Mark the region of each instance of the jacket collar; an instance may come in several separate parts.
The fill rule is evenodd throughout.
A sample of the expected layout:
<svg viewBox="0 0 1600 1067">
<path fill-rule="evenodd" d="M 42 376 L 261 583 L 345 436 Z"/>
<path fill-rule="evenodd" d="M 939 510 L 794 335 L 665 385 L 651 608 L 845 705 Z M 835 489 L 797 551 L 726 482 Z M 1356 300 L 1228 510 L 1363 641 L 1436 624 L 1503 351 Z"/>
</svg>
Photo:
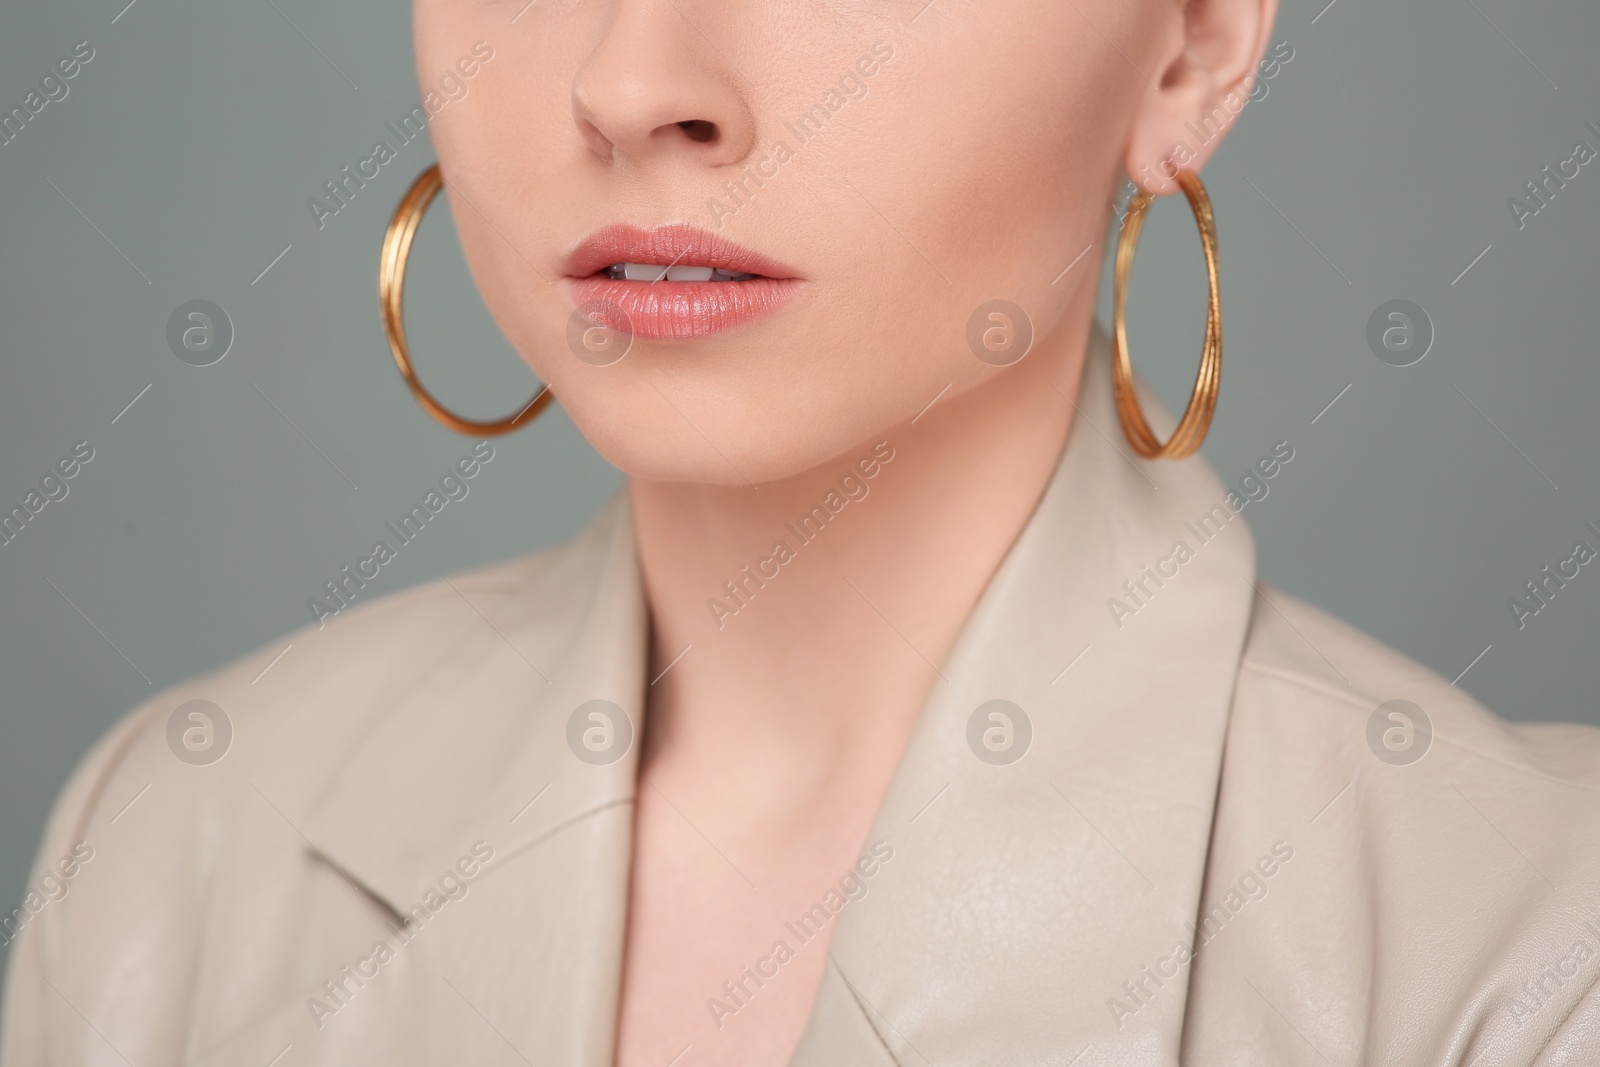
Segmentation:
<svg viewBox="0 0 1600 1067">
<path fill-rule="evenodd" d="M 959 636 L 913 734 L 872 834 L 895 849 L 861 901 L 842 910 L 823 989 L 795 1065 L 1066 1062 L 1092 1046 L 1100 1062 L 1177 1063 L 1189 970 L 1184 964 L 1200 897 L 1233 687 L 1253 596 L 1253 543 L 1243 518 L 1226 507 L 1227 492 L 1203 461 L 1144 463 L 1124 452 L 1113 402 L 1108 339 L 1093 330 L 1071 435 L 1051 483 Z M 969 723 L 979 706 L 998 698 L 1020 706 L 1032 728 L 1031 744 L 1017 762 L 997 766 L 975 756 Z M 1143 390 L 1145 411 L 1158 411 L 1160 402 Z"/>
<path fill-rule="evenodd" d="M 894 849 L 861 899 L 840 912 L 828 971 L 794 1064 L 968 1062 L 1053 1062 L 1089 1046 L 1148 1063 L 1177 1063 L 1188 974 L 1173 946 L 1192 942 L 1234 679 L 1253 592 L 1253 545 L 1244 521 L 1224 506 L 1226 492 L 1202 460 L 1147 464 L 1123 452 L 1111 393 L 1109 342 L 1097 326 L 1091 335 L 1074 426 L 1052 481 L 960 634 L 916 727 L 871 835 Z M 491 844 L 497 890 L 458 908 L 459 939 L 439 939 L 440 962 L 460 991 L 520 1049 L 595 1067 L 610 1065 L 626 913 L 632 801 L 645 688 L 647 617 L 624 496 L 619 496 L 571 546 L 517 565 L 500 592 L 461 588 L 485 626 L 455 657 L 434 658 L 383 712 L 313 806 L 301 829 L 316 851 L 398 914 L 405 914 L 477 840 Z M 598 766 L 576 759 L 566 739 L 572 709 L 595 698 L 614 702 L 630 716 L 635 742 L 617 762 Z M 1000 698 L 1021 707 L 1033 734 L 1021 759 L 1002 766 L 979 758 L 969 743 L 969 721 L 981 704 Z M 535 1010 L 503 974 L 532 967 L 546 995 Z M 475 981 L 484 951 L 504 955 L 500 981 Z"/>
</svg>

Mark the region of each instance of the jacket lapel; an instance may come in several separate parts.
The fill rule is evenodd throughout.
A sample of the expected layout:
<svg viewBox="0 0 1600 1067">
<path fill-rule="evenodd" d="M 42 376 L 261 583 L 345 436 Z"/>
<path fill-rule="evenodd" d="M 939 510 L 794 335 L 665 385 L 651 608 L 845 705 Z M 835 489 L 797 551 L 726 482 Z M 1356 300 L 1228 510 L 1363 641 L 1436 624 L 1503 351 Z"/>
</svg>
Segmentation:
<svg viewBox="0 0 1600 1067">
<path fill-rule="evenodd" d="M 863 899 L 841 913 L 825 983 L 794 1065 L 1067 1063 L 1092 1048 L 1086 1063 L 1177 1064 L 1189 972 L 1181 947 L 1192 943 L 1235 674 L 1253 595 L 1253 545 L 1244 521 L 1223 505 L 1227 492 L 1201 460 L 1146 464 L 1122 454 L 1112 398 L 1109 345 L 1097 327 L 1086 362 L 1077 417 L 1057 472 L 955 645 L 916 728 L 871 836 L 894 847 Z M 998 699 L 1023 709 L 996 720 L 977 709 Z"/>
<path fill-rule="evenodd" d="M 382 1012 L 372 1028 L 415 1031 L 422 1019 L 444 1020 L 416 1040 L 438 1046 L 432 1059 L 408 1042 L 417 1062 L 453 1061 L 463 1050 L 461 1034 L 475 1034 L 506 1059 L 610 1067 L 612 1057 L 627 895 L 632 809 L 648 635 L 625 501 L 619 497 L 572 545 L 520 567 L 503 587 L 458 578 L 458 633 L 452 655 L 439 655 L 383 710 L 301 825 L 315 850 L 399 917 L 410 916 L 414 940 L 397 947 L 407 928 L 392 931 L 405 980 L 385 979 L 404 1004 L 364 995 L 352 1007 Z M 605 721 L 580 716 L 576 747 L 594 753 L 586 761 L 569 742 L 569 721 L 580 706 L 599 699 L 622 709 L 632 728 L 611 721 L 611 753 L 584 748 L 583 731 L 597 747 L 606 744 Z M 440 891 L 441 879 L 463 862 L 476 872 L 465 895 L 455 901 Z"/>
</svg>

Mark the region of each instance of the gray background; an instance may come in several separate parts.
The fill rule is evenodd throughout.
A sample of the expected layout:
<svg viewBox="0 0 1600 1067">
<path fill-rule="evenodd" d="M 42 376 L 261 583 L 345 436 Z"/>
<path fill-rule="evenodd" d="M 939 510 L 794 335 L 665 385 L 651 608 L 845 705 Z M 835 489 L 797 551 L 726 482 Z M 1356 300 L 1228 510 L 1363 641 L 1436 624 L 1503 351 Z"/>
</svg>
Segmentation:
<svg viewBox="0 0 1600 1067">
<path fill-rule="evenodd" d="M 274 639 L 309 620 L 305 602 L 471 447 L 416 409 L 395 373 L 376 315 L 377 244 L 394 202 L 432 156 L 426 139 L 413 143 L 319 233 L 305 202 L 417 101 L 405 3 L 256 0 L 220 5 L 191 0 L 77 0 L 62 4 L 8 4 L 0 18 L 0 110 L 13 107 L 76 41 L 88 39 L 97 55 L 0 155 L 0 509 L 9 509 L 79 439 L 97 456 L 0 557 L 0 901 L 19 898 L 49 803 L 77 758 L 119 715 L 155 690 Z M 1444 674 L 1511 719 L 1600 720 L 1595 694 L 1600 567 L 1588 568 L 1519 633 L 1507 601 L 1600 519 L 1596 263 L 1600 226 L 1600 161 L 1591 164 L 1519 233 L 1506 201 L 1582 138 L 1599 150 L 1600 11 L 1592 0 L 1426 0 L 1399 5 L 1370 0 L 1287 0 L 1274 36 L 1295 50 L 1206 173 L 1222 235 L 1227 353 L 1223 398 L 1205 454 L 1231 480 L 1283 439 L 1297 450 L 1263 502 L 1248 507 L 1264 579 L 1324 606 Z M 374 595 L 553 543 L 573 533 L 621 481 L 580 439 L 557 405 L 522 434 L 496 441 L 497 458 L 377 581 Z M 432 384 L 464 411 L 497 415 L 531 392 L 532 381 L 481 308 L 441 203 L 423 229 L 413 260 L 407 322 Z M 1130 311 L 1136 361 L 1175 409 L 1184 402 L 1198 353 L 1205 295 L 1194 228 L 1180 201 L 1162 201 L 1145 232 Z M 225 360 L 202 370 L 176 360 L 164 341 L 168 314 L 188 299 L 212 299 L 232 316 L 237 338 Z M 1395 297 L 1421 304 L 1437 329 L 1431 353 L 1407 369 L 1380 363 L 1364 340 L 1369 314 Z"/>
</svg>

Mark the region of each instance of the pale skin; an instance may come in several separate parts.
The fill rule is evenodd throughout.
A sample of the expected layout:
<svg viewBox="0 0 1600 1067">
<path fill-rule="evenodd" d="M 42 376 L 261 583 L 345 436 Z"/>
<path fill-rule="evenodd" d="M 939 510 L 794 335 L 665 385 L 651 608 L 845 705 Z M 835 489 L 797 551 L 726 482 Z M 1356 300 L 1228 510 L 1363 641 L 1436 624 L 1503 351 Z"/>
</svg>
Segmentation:
<svg viewBox="0 0 1600 1067">
<path fill-rule="evenodd" d="M 626 474 L 653 635 L 635 833 L 616 1060 L 623 1067 L 697 1064 L 782 1065 L 798 1044 L 826 966 L 828 933 L 801 946 L 783 930 L 855 864 L 942 659 L 1049 479 L 1071 425 L 1110 201 L 1124 172 L 1156 193 L 1174 192 L 1161 160 L 1199 169 L 1221 139 L 1200 144 L 1188 130 L 1231 93 L 1246 93 L 1270 32 L 1276 0 L 878 0 L 817 0 L 802 4 L 716 0 L 416 0 L 418 74 L 426 87 L 482 40 L 495 48 L 465 97 L 431 124 L 458 229 L 478 286 L 502 329 L 592 444 Z M 698 224 L 793 267 L 804 289 L 777 311 L 722 335 L 636 344 L 621 362 L 600 368 L 570 355 L 563 257 L 593 230 L 615 222 Z M 895 450 L 859 499 L 733 616 L 716 617 L 706 602 L 786 536 L 782 523 L 806 511 L 882 441 Z M 879 43 L 894 50 L 827 128 L 737 212 L 719 214 L 709 203 Z M 978 305 L 1001 297 L 1025 308 L 1038 337 L 1025 359 L 1004 368 L 980 362 L 966 345 L 966 322 Z M 743 1004 L 723 991 L 782 938 L 796 953 Z"/>
</svg>

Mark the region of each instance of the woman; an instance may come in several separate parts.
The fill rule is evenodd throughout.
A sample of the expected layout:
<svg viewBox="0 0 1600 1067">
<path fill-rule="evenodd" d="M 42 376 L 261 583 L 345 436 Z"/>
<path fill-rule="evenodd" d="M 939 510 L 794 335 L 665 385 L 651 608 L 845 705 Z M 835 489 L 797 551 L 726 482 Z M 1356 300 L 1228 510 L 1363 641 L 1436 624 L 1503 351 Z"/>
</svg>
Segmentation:
<svg viewBox="0 0 1600 1067">
<path fill-rule="evenodd" d="M 531 419 L 554 394 L 595 447 L 629 476 L 627 490 L 570 546 L 366 604 L 359 567 L 332 584 L 308 631 L 148 701 L 91 752 L 56 806 L 38 866 L 60 888 L 21 928 L 7 993 L 4 1063 L 354 1064 L 1572 1064 L 1600 1058 L 1599 733 L 1579 726 L 1507 726 L 1440 678 L 1255 578 L 1243 502 L 1294 458 L 1293 442 L 1275 442 L 1236 489 L 1191 457 L 1214 403 L 1220 323 L 1210 323 L 1196 400 L 1178 427 L 1116 385 L 1110 339 L 1091 319 L 1108 202 L 1123 171 L 1149 194 L 1204 193 L 1193 179 L 1249 97 L 1268 45 L 1275 0 L 915 0 L 797 5 L 641 0 L 580 4 L 419 0 L 414 19 L 422 84 L 470 76 L 472 92 L 431 120 L 451 204 L 475 278 L 499 324 L 551 392 L 486 428 L 451 415 L 415 381 L 398 316 L 408 234 L 434 186 L 419 185 L 385 250 L 385 300 L 398 357 L 430 411 L 483 437 L 460 474 L 494 455 L 486 435 Z"/>
</svg>

